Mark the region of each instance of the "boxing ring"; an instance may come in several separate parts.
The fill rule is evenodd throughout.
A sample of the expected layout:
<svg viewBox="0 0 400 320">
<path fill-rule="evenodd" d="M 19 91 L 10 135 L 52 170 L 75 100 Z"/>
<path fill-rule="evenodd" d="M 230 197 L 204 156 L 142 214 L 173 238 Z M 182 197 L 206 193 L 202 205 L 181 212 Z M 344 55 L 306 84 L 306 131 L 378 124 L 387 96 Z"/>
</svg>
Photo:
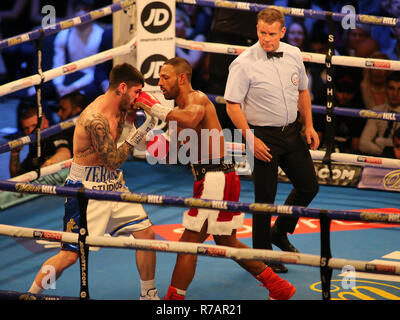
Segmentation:
<svg viewBox="0 0 400 320">
<path fill-rule="evenodd" d="M 308 208 L 290 206 L 252 203 L 252 182 L 243 180 L 240 202 L 221 201 L 191 198 L 192 178 L 190 171 L 179 166 L 150 165 L 142 161 L 128 161 L 123 165 L 128 187 L 141 193 L 126 193 L 67 188 L 60 185 L 40 184 L 32 182 L 40 176 L 51 175 L 61 170 L 68 170 L 71 160 L 12 179 L 0 181 L 0 190 L 43 196 L 0 212 L 0 252 L 9 252 L 21 246 L 26 250 L 13 256 L 3 255 L 4 266 L 0 268 L 0 299 L 132 299 L 133 294 L 118 272 L 122 265 L 134 266 L 119 249 L 137 249 L 157 251 L 156 285 L 162 293 L 168 288 L 176 253 L 199 254 L 198 270 L 189 291 L 188 299 L 201 300 L 217 299 L 252 300 L 266 299 L 265 289 L 248 284 L 250 278 L 228 260 L 252 259 L 291 265 L 289 273 L 282 276 L 290 281 L 298 288 L 294 299 L 306 300 L 319 299 L 330 300 L 339 288 L 348 290 L 333 298 L 366 297 L 366 293 L 358 294 L 365 283 L 377 283 L 358 279 L 370 274 L 387 285 L 385 290 L 369 286 L 376 299 L 400 299 L 400 285 L 396 285 L 400 278 L 399 248 L 396 239 L 400 225 L 399 194 L 399 178 L 395 175 L 388 177 L 390 187 L 387 192 L 327 186 L 322 186 L 319 194 Z M 204 208 L 246 212 L 246 221 L 243 230 L 238 230 L 239 237 L 251 247 L 249 236 L 252 214 L 291 215 L 301 218 L 294 235 L 301 253 L 253 249 L 235 249 L 206 243 L 196 244 L 178 242 L 182 212 L 176 208 Z M 92 199 L 142 203 L 154 225 L 157 240 L 140 240 L 129 237 L 96 237 L 88 235 L 84 223 L 80 234 L 59 232 L 65 196 L 75 196 L 79 199 Z M 79 263 L 57 281 L 56 295 L 36 295 L 25 293 L 20 277 L 27 290 L 46 255 L 53 254 L 55 247 L 59 241 L 78 244 L 80 248 Z M 136 49 L 137 43 L 135 37 L 126 44 L 45 72 L 39 68 L 38 74 L 0 86 L 0 97 L 34 85 L 40 94 L 40 84 L 61 75 L 77 71 L 132 52 Z M 366 166 L 387 168 L 396 173 L 400 167 L 400 160 L 320 151 L 313 151 L 313 160 L 321 160 L 327 163 L 346 162 Z M 8 152 L 14 148 L 32 143 L 39 143 L 41 139 L 75 125 L 76 118 L 0 146 L 0 153 Z M 231 45 L 200 43 L 177 38 L 176 45 L 187 49 L 226 54 L 239 54 L 246 48 Z M 400 115 L 359 110 L 351 110 L 313 106 L 313 112 L 400 121 Z M 132 5 L 135 1 L 122 1 L 69 22 L 59 23 L 54 32 L 93 20 Z M 223 1 L 176 1 L 179 3 L 226 7 L 258 11 L 268 6 Z M 374 68 L 382 60 L 332 56 L 329 61 L 333 64 Z M 39 38 L 47 34 L 41 32 L 1 41 L 0 48 Z M 304 62 L 327 63 L 326 55 L 303 53 Z M 6 272 L 27 259 L 33 264 L 32 270 L 22 267 L 9 279 Z M 288 184 L 280 183 L 278 188 L 277 203 L 282 203 L 289 190 Z M 400 61 L 392 61 L 381 68 L 400 71 Z M 326 14 L 304 11 L 304 17 L 325 19 Z M 111 259 L 119 262 L 117 268 L 108 269 L 101 266 Z M 306 274 L 312 273 L 311 285 L 300 282 Z M 88 252 L 88 245 L 102 247 L 99 253 Z M 346 287 L 351 279 L 362 284 L 354 287 Z M 215 285 L 227 288 L 221 291 L 209 292 Z M 67 283 L 79 273 L 80 283 Z M 139 277 L 132 276 L 130 287 L 135 287 Z M 221 102 L 222 97 L 209 94 L 211 100 Z M 111 269 L 118 277 L 107 280 Z M 332 14 L 332 20 L 339 19 L 344 15 Z M 297 233 L 305 224 L 311 229 Z M 346 253 L 352 244 L 356 252 Z M 92 275 L 101 282 L 92 284 Z M 40 117 L 40 99 L 38 98 L 38 116 Z M 360 196 L 361 202 L 350 203 Z M 342 278 L 334 279 L 339 270 Z M 30 280 L 25 280 L 24 273 L 28 273 Z M 345 200 L 345 204 L 338 204 L 337 200 Z M 16 288 L 13 292 L 9 284 L 14 284 Z M 215 271 L 209 272 L 210 263 Z M 382 18 L 380 24 L 385 25 L 386 21 Z M 70 287 L 66 290 L 61 289 L 64 285 Z M 367 21 L 360 16 L 359 22 Z M 233 283 L 229 276 L 234 278 L 237 283 Z M 45 214 L 46 209 L 53 212 Z"/>
</svg>

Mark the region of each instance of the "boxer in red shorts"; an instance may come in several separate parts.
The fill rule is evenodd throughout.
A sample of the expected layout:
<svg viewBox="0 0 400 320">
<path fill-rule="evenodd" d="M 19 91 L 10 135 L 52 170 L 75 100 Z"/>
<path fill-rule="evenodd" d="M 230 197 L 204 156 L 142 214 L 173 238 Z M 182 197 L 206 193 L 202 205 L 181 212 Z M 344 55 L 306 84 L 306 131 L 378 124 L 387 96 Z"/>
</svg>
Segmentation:
<svg viewBox="0 0 400 320">
<path fill-rule="evenodd" d="M 222 162 L 225 155 L 225 143 L 215 107 L 205 94 L 192 88 L 191 83 L 192 68 L 184 58 L 172 58 L 164 63 L 160 70 L 160 79 L 158 84 L 165 98 L 176 100 L 177 107 L 170 109 L 161 105 L 154 97 L 142 91 L 136 101 L 136 107 L 142 108 L 151 115 L 169 123 L 176 122 L 178 131 L 186 129 L 192 129 L 197 133 L 198 153 L 198 159 L 191 164 L 195 179 L 194 188 L 194 197 L 208 199 L 238 201 L 240 193 L 240 180 L 232 164 Z M 249 248 L 236 239 L 236 230 L 243 225 L 244 213 L 192 208 L 184 213 L 183 221 L 184 231 L 180 239 L 181 242 L 203 243 L 211 233 L 217 244 L 237 248 Z M 249 272 L 269 290 L 271 299 L 288 299 L 293 296 L 296 290 L 294 286 L 274 273 L 272 269 L 260 261 L 235 261 Z M 166 300 L 181 300 L 185 298 L 186 291 L 194 276 L 198 256 L 189 254 L 178 254 L 170 285 L 166 296 Z M 157 137 L 150 143 L 154 151 L 154 143 L 168 143 L 165 138 Z M 211 131 L 219 133 L 217 135 L 203 134 Z M 205 148 L 206 152 L 199 152 Z"/>
</svg>

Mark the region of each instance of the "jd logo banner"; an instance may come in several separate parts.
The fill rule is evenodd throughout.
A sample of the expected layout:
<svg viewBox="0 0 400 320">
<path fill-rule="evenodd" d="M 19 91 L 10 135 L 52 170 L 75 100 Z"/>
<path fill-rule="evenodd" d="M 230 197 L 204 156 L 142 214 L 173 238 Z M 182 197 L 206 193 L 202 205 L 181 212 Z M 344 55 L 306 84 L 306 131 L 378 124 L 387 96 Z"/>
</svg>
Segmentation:
<svg viewBox="0 0 400 320">
<path fill-rule="evenodd" d="M 172 13 L 170 8 L 165 3 L 161 2 L 152 2 L 145 6 L 141 14 L 141 22 L 143 26 L 148 32 L 153 33 L 160 33 L 166 30 L 170 26 L 172 19 Z"/>
<path fill-rule="evenodd" d="M 164 55 L 156 54 L 154 54 L 145 59 L 142 64 L 140 70 L 143 73 L 145 80 L 146 83 L 152 86 L 156 86 L 158 85 L 159 77 L 159 73 L 160 69 L 164 62 L 168 60 Z"/>
</svg>

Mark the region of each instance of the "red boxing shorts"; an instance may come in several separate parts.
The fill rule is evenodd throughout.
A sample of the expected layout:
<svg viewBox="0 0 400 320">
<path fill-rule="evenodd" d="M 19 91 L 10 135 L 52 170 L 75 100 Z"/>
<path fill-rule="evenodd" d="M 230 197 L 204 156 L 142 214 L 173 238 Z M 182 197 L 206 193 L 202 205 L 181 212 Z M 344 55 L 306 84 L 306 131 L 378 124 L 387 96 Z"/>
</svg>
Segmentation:
<svg viewBox="0 0 400 320">
<path fill-rule="evenodd" d="M 228 165 L 223 164 L 197 165 L 191 165 L 195 178 L 193 198 L 201 199 L 235 201 L 239 200 L 241 186 L 239 177 L 234 169 L 234 165 Z M 243 227 L 244 214 L 239 212 L 222 211 L 199 208 L 192 208 L 184 212 L 183 225 L 186 229 L 197 232 L 199 232 L 207 219 L 208 225 L 207 233 L 214 235 L 231 235 L 233 230 Z"/>
</svg>

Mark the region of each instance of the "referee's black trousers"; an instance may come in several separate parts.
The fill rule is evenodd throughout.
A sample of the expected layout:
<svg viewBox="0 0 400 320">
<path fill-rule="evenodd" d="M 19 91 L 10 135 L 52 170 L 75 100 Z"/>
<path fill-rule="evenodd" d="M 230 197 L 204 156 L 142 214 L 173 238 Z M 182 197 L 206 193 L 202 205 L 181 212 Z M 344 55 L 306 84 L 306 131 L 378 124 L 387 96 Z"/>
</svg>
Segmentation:
<svg viewBox="0 0 400 320">
<path fill-rule="evenodd" d="M 301 124 L 297 121 L 292 124 L 284 128 L 279 128 L 250 126 L 254 131 L 256 137 L 260 139 L 269 147 L 272 158 L 271 162 L 265 162 L 254 158 L 254 165 L 253 175 L 255 198 L 255 202 L 273 204 L 276 196 L 278 180 L 278 166 L 283 170 L 293 186 L 292 190 L 285 201 L 285 205 L 308 206 L 318 192 L 319 187 L 313 163 L 308 146 L 301 134 Z M 252 229 L 253 247 L 261 249 L 272 249 L 270 238 L 271 220 L 271 216 L 266 214 L 254 214 Z M 297 224 L 298 218 L 286 216 L 278 216 L 275 224 L 279 231 L 293 233 Z"/>
</svg>

